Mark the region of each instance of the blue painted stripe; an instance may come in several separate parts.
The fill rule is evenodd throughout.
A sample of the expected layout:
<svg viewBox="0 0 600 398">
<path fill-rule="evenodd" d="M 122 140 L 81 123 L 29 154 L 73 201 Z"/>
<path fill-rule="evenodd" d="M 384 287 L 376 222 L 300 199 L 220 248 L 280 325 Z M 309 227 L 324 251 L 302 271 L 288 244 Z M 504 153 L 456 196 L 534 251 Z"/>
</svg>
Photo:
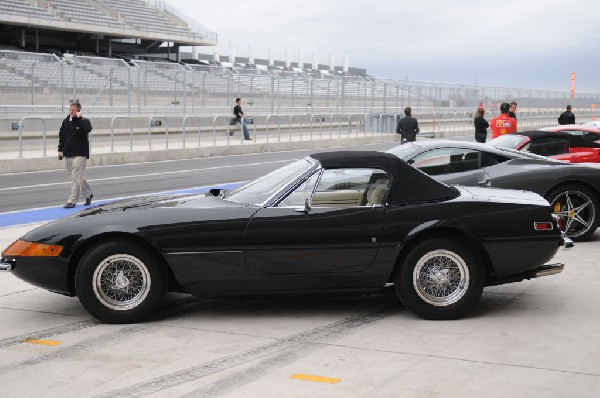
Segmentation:
<svg viewBox="0 0 600 398">
<path fill-rule="evenodd" d="M 0 213 L 0 228 L 12 227 L 20 225 L 42 222 L 52 221 L 78 212 L 89 207 L 78 204 L 75 208 L 66 209 L 60 206 L 4 213 Z M 187 193 L 194 194 L 205 193 L 214 188 L 227 189 L 233 189 L 243 183 L 222 184 L 211 186 L 207 186 L 155 193 L 151 194 L 139 195 L 144 196 L 160 194 L 182 194 Z M 106 200 L 94 201 L 93 205 L 97 205 L 111 202 L 122 199 L 131 198 L 129 197 L 125 197 Z"/>
</svg>

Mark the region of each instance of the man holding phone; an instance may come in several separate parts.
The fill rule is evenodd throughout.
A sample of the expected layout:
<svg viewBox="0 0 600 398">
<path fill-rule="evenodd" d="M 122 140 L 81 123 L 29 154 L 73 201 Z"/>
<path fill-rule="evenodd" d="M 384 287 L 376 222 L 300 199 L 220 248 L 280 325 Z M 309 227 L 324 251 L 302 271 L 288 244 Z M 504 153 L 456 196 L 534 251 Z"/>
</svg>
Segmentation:
<svg viewBox="0 0 600 398">
<path fill-rule="evenodd" d="M 77 102 L 72 102 L 70 105 L 69 115 L 63 120 L 59 133 L 58 156 L 59 160 L 65 159 L 65 167 L 71 178 L 72 182 L 70 195 L 64 208 L 74 208 L 79 198 L 85 198 L 84 205 L 90 205 L 92 200 L 93 194 L 87 182 L 84 177 L 85 173 L 87 159 L 89 159 L 90 146 L 89 143 L 89 134 L 92 130 L 92 126 L 90 120 L 82 116 L 81 105 Z"/>
</svg>

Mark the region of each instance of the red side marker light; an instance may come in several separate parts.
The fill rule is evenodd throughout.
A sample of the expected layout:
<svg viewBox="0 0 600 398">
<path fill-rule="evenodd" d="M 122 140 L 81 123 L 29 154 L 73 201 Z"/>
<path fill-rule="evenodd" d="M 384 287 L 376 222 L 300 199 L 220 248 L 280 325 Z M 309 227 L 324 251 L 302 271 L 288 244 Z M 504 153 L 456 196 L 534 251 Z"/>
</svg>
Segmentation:
<svg viewBox="0 0 600 398">
<path fill-rule="evenodd" d="M 552 230 L 553 228 L 553 224 L 550 222 L 534 222 L 534 229 L 537 231 L 545 231 Z"/>
</svg>

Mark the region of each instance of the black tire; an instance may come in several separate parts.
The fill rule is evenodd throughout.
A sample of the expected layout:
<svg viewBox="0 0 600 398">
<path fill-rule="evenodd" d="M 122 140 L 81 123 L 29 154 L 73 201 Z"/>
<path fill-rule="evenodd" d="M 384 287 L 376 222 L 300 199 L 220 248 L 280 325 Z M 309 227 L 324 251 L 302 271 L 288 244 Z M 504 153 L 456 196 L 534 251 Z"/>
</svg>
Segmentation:
<svg viewBox="0 0 600 398">
<path fill-rule="evenodd" d="M 166 274 L 160 265 L 147 250 L 137 245 L 125 242 L 107 241 L 94 246 L 84 254 L 78 266 L 75 279 L 77 294 L 84 308 L 93 316 L 102 322 L 119 324 L 141 322 L 157 309 L 165 293 L 167 284 Z"/>
<path fill-rule="evenodd" d="M 481 261 L 473 251 L 457 241 L 445 238 L 431 238 L 416 245 L 408 254 L 402 264 L 399 265 L 394 276 L 396 291 L 400 299 L 406 308 L 423 318 L 434 320 L 442 320 L 455 319 L 463 316 L 476 305 L 481 296 L 485 282 L 485 274 L 484 267 Z"/>
<path fill-rule="evenodd" d="M 553 213 L 562 219 L 563 226 L 563 230 L 569 238 L 578 241 L 583 241 L 588 240 L 596 230 L 598 223 L 598 216 L 600 213 L 600 204 L 594 192 L 583 186 L 575 184 L 569 184 L 558 187 L 550 192 L 546 197 L 550 203 Z"/>
</svg>

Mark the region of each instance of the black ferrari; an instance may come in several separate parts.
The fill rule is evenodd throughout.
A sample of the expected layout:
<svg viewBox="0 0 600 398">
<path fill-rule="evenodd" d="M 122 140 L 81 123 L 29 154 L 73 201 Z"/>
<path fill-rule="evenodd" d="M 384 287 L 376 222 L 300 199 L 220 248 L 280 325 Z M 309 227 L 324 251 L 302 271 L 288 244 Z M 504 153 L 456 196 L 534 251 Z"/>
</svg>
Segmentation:
<svg viewBox="0 0 600 398">
<path fill-rule="evenodd" d="M 157 309 L 166 291 L 185 292 L 204 297 L 295 294 L 379 292 L 391 282 L 405 307 L 426 319 L 450 319 L 463 316 L 477 303 L 485 286 L 509 283 L 561 272 L 564 264 L 548 264 L 560 246 L 570 242 L 563 238 L 547 201 L 533 192 L 489 188 L 449 186 L 430 177 L 391 154 L 376 152 L 316 153 L 230 191 L 213 190 L 210 194 L 142 197 L 97 206 L 40 227 L 26 234 L 2 252 L 1 268 L 34 285 L 56 292 L 77 297 L 90 314 L 107 323 L 128 323 L 142 321 Z"/>
<path fill-rule="evenodd" d="M 398 156 L 415 167 L 439 180 L 449 184 L 459 184 L 471 186 L 488 186 L 515 189 L 528 190 L 538 193 L 551 203 L 553 211 L 562 221 L 563 229 L 570 238 L 581 241 L 589 239 L 600 223 L 600 164 L 572 164 L 527 152 L 472 142 L 439 139 L 437 140 L 424 140 L 394 147 L 388 151 Z"/>
</svg>

